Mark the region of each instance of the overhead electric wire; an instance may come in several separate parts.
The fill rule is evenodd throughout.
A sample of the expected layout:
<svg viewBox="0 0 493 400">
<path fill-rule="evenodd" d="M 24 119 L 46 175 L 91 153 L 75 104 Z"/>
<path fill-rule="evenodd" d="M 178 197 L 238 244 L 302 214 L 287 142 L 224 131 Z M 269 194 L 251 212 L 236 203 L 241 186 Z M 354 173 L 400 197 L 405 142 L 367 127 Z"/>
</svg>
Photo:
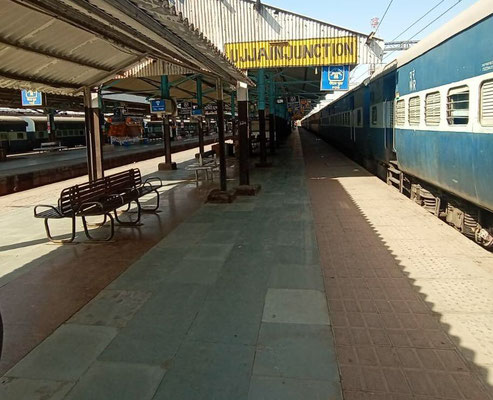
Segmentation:
<svg viewBox="0 0 493 400">
<path fill-rule="evenodd" d="M 394 0 L 390 0 L 390 1 L 383 15 L 378 24 L 374 33 L 375 36 L 377 32 L 386 16 L 388 11 Z"/>
<path fill-rule="evenodd" d="M 403 31 L 392 40 L 393 41 L 397 39 L 414 26 L 424 18 L 428 15 L 446 0 L 442 0 L 434 6 L 429 10 L 422 16 L 417 20 L 413 22 L 410 26 Z M 448 12 L 464 0 L 459 0 L 451 6 L 441 14 L 429 23 L 426 26 L 416 33 L 410 38 L 406 41 L 410 41 L 420 33 L 422 32 Z M 397 51 L 395 50 L 383 57 L 381 64 L 385 64 L 382 62 L 391 55 Z M 368 72 L 366 70 L 364 73 L 353 79 L 353 81 L 357 80 L 363 76 Z M 387 10 L 392 2 L 391 1 Z M 380 25 L 378 25 L 377 30 Z"/>
</svg>

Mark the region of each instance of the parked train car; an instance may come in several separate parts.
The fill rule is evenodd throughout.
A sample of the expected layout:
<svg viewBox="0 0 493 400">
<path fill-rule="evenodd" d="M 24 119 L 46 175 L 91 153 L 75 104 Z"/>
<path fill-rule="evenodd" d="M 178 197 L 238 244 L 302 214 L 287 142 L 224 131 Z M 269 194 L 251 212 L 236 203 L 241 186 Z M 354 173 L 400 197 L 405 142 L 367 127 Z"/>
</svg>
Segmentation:
<svg viewBox="0 0 493 400">
<path fill-rule="evenodd" d="M 7 154 L 27 152 L 39 147 L 42 142 L 50 141 L 49 135 L 47 131 L 46 116 L 32 116 L 0 116 L 0 146 L 7 150 Z M 85 119 L 82 117 L 77 117 L 55 116 L 55 141 L 60 142 L 62 146 L 73 147 L 79 145 L 85 145 Z"/>
<path fill-rule="evenodd" d="M 493 1 L 481 0 L 456 18 L 403 54 L 394 61 L 374 74 L 362 84 L 304 121 L 304 125 L 352 156 L 370 170 L 408 194 L 414 200 L 477 242 L 487 247 L 493 247 L 493 183 L 489 174 L 493 171 L 493 47 L 490 38 L 493 27 Z"/>
</svg>

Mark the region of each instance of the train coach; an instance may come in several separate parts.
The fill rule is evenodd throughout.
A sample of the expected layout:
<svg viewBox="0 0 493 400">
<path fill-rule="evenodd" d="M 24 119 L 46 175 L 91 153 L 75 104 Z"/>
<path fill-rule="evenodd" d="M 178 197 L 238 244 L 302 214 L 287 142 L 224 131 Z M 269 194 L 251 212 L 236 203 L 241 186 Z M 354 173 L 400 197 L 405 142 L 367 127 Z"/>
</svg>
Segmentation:
<svg viewBox="0 0 493 400">
<path fill-rule="evenodd" d="M 42 142 L 49 141 L 49 135 L 47 131 L 47 127 L 46 116 L 5 116 L 0 116 L 0 145 L 10 154 L 28 152 L 39 147 Z M 55 116 L 55 139 L 64 146 L 71 147 L 81 145 L 85 145 L 85 119 L 82 117 L 75 117 Z"/>
<path fill-rule="evenodd" d="M 481 0 L 437 31 L 400 56 L 393 62 L 374 73 L 370 78 L 303 122 L 304 126 L 347 153 L 367 168 L 385 180 L 472 239 L 486 247 L 493 248 L 493 181 L 490 174 L 493 170 L 493 45 L 490 38 L 493 27 L 493 1 Z"/>
</svg>

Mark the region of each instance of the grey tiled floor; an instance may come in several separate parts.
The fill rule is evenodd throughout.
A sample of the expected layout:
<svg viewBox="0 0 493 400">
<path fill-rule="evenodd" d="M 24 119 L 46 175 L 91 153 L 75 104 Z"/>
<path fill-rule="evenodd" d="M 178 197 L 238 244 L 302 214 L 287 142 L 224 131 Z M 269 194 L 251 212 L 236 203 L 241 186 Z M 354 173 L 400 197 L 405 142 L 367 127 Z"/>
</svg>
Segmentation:
<svg viewBox="0 0 493 400">
<path fill-rule="evenodd" d="M 62 326 L 2 378 L 0 389 L 0 399 L 91 399 L 256 400 L 341 399 L 341 391 L 315 235 L 304 175 L 299 139 L 294 135 L 289 145 L 279 150 L 274 168 L 252 171 L 252 182 L 262 184 L 263 190 L 255 198 L 241 198 L 229 205 L 205 205 L 135 263 L 91 302 Z"/>
</svg>

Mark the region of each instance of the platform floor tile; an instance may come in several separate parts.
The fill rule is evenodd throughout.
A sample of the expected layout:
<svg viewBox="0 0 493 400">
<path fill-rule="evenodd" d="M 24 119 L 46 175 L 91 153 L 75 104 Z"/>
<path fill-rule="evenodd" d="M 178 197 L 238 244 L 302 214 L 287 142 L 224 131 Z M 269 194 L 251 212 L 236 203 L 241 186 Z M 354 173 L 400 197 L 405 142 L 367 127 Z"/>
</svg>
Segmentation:
<svg viewBox="0 0 493 400">
<path fill-rule="evenodd" d="M 81 378 L 77 385 L 69 393 L 65 398 L 67 400 L 106 400 L 110 399 L 127 400 L 151 400 L 165 373 L 165 369 L 158 366 L 153 366 L 138 364 L 102 362 L 95 362 Z"/>
<path fill-rule="evenodd" d="M 270 322 L 300 324 L 312 324 L 329 325 L 326 300 L 322 291 L 301 289 L 284 289 L 270 288 L 267 292 L 262 322 Z"/>
</svg>

